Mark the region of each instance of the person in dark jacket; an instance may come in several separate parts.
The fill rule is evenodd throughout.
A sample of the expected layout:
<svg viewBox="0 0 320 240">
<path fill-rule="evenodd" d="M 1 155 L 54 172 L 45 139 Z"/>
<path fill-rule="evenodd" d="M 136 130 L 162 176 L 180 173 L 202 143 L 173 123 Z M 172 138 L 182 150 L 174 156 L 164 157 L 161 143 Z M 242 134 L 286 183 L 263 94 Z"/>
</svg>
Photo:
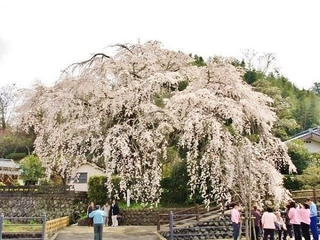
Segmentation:
<svg viewBox="0 0 320 240">
<path fill-rule="evenodd" d="M 90 203 L 87 208 L 88 225 L 89 227 L 91 226 L 92 228 L 93 224 L 93 219 L 89 217 L 89 214 L 93 211 L 95 210 L 95 206 L 93 202 L 90 202 Z"/>
<path fill-rule="evenodd" d="M 112 204 L 110 210 L 111 214 L 112 226 L 118 226 L 118 220 L 117 218 L 119 214 L 120 213 L 119 208 L 117 204 L 115 198 L 112 202 Z"/>
<path fill-rule="evenodd" d="M 257 208 L 257 206 L 253 206 L 251 211 L 251 215 L 254 217 L 253 223 L 254 223 L 252 227 L 252 233 L 251 238 L 252 240 L 259 239 L 260 235 L 260 231 L 261 225 L 260 226 L 261 220 L 261 215 Z"/>
<path fill-rule="evenodd" d="M 287 230 L 283 232 L 283 240 L 287 240 L 287 237 L 288 235 L 290 239 L 293 238 L 292 225 L 290 222 L 290 220 L 288 216 L 288 212 L 290 208 L 290 207 L 289 203 L 286 207 L 286 210 L 282 213 L 283 215 L 284 220 L 285 218 L 285 222 L 286 228 Z"/>
</svg>

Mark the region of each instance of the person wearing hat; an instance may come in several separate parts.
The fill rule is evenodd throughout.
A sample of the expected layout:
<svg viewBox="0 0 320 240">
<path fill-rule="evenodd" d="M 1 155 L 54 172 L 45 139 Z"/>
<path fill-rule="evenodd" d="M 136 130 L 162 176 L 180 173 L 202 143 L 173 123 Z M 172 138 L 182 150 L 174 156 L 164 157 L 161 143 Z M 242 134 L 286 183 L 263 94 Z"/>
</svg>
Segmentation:
<svg viewBox="0 0 320 240">
<path fill-rule="evenodd" d="M 95 210 L 88 215 L 90 216 L 88 217 L 93 218 L 94 236 L 94 240 L 101 240 L 103 239 L 102 234 L 103 236 L 103 229 L 104 219 L 106 216 L 105 212 L 104 211 L 100 209 L 100 205 L 96 205 Z"/>
</svg>

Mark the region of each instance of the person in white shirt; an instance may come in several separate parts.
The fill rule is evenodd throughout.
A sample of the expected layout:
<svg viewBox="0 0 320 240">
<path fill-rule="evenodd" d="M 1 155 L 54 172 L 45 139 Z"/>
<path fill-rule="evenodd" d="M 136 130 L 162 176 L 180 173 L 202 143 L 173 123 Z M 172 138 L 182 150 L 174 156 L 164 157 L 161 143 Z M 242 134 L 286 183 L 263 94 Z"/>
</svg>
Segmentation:
<svg viewBox="0 0 320 240">
<path fill-rule="evenodd" d="M 109 219 L 110 205 L 108 203 L 104 203 L 106 204 L 102 207 L 101 211 L 102 210 L 104 211 L 106 215 L 104 223 L 106 227 L 107 225 L 108 227 Z"/>
</svg>

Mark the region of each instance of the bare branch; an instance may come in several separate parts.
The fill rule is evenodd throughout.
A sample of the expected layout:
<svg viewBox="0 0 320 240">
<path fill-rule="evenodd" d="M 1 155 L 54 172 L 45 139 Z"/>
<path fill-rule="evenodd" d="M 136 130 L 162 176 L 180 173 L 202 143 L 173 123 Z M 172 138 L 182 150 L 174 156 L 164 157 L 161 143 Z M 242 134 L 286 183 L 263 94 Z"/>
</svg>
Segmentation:
<svg viewBox="0 0 320 240">
<path fill-rule="evenodd" d="M 87 64 L 88 63 L 89 63 L 88 67 L 90 67 L 94 60 L 99 57 L 102 59 L 106 58 L 110 59 L 110 56 L 107 55 L 103 53 L 97 53 L 93 55 L 90 59 L 80 62 L 71 64 L 68 68 L 73 66 L 77 67 L 78 66 L 82 66 Z"/>
<path fill-rule="evenodd" d="M 128 49 L 130 48 L 123 44 L 114 44 L 116 45 L 111 45 L 111 47 L 118 47 L 123 48 L 129 51 L 130 53 L 134 54 L 131 49 Z"/>
</svg>

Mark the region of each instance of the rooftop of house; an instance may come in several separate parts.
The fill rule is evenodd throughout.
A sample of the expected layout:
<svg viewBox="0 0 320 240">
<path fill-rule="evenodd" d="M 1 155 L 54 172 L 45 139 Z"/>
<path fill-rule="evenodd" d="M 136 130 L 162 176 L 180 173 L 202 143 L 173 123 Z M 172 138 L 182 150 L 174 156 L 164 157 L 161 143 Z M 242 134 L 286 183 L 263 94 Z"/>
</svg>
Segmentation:
<svg viewBox="0 0 320 240">
<path fill-rule="evenodd" d="M 311 139 L 315 141 L 320 142 L 320 126 L 315 126 L 317 127 L 311 128 L 309 129 L 301 132 L 295 135 L 290 139 L 284 142 L 287 142 L 298 139 L 304 140 Z"/>
<path fill-rule="evenodd" d="M 12 159 L 8 159 L 0 158 L 0 167 L 3 168 L 5 167 L 6 168 L 19 169 L 20 168 L 19 164 L 15 163 Z"/>
</svg>

